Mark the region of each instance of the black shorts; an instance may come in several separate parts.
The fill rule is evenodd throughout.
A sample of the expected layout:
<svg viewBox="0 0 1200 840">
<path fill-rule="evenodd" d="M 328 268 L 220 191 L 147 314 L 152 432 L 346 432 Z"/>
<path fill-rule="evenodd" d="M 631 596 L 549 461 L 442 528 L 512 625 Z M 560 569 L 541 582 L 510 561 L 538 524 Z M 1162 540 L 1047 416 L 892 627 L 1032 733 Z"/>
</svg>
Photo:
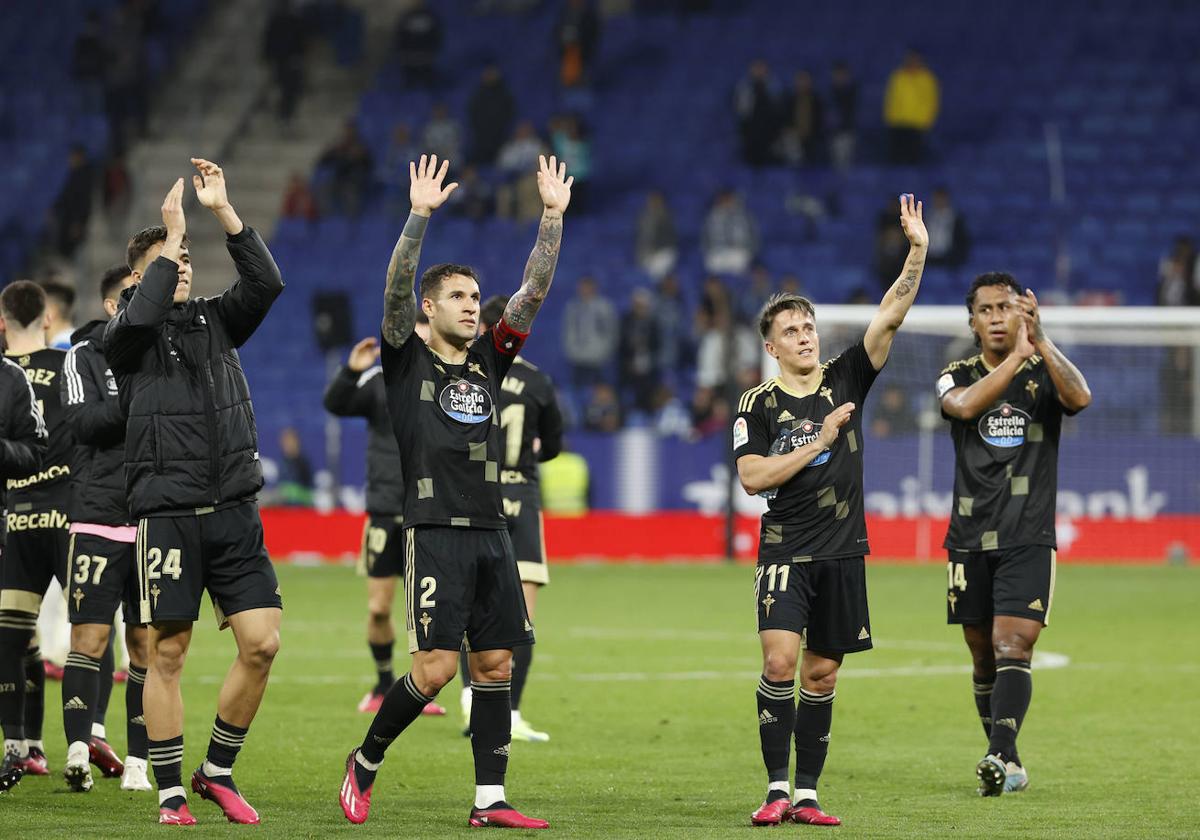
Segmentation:
<svg viewBox="0 0 1200 840">
<path fill-rule="evenodd" d="M 469 649 L 475 651 L 505 649 L 532 644 L 534 639 L 508 533 L 502 530 L 420 526 L 405 529 L 406 564 L 405 589 L 405 611 L 409 650 L 459 650 L 465 638 Z"/>
<path fill-rule="evenodd" d="M 71 624 L 111 624 L 117 607 L 123 607 L 126 624 L 133 625 L 141 624 L 138 600 L 138 580 L 135 562 L 135 543 L 118 541 L 100 535 L 76 532 L 70 535 L 67 574 L 69 585 L 67 592 L 68 617 Z"/>
<path fill-rule="evenodd" d="M 950 551 L 948 563 L 947 620 L 948 624 L 990 624 L 993 616 L 998 615 L 1028 618 L 1047 625 L 1052 604 L 1056 566 L 1056 550 L 1048 546 L 1018 546 L 991 552 L 972 552 Z"/>
<path fill-rule="evenodd" d="M 37 615 L 51 579 L 56 578 L 64 586 L 69 546 L 69 526 L 64 513 L 55 510 L 32 512 L 8 512 L 6 519 L 5 549 L 0 558 L 0 609 L 9 609 Z"/>
<path fill-rule="evenodd" d="M 141 623 L 197 620 L 203 591 L 207 589 L 213 604 L 218 626 L 224 628 L 230 615 L 256 608 L 282 608 L 279 586 L 273 567 L 264 547 L 262 523 L 256 502 L 243 503 L 196 515 L 151 517 L 140 520 L 138 528 L 137 561 Z"/>
<path fill-rule="evenodd" d="M 549 583 L 549 571 L 545 551 L 543 516 L 541 506 L 540 491 L 537 487 L 510 485 L 503 488 L 503 501 L 504 511 L 521 581 L 541 585 Z"/>
<path fill-rule="evenodd" d="M 865 572 L 865 557 L 843 559 L 829 559 L 798 563 L 788 561 L 759 564 L 755 570 L 755 596 L 759 630 L 786 630 L 802 634 L 806 648 L 820 654 L 838 654 L 869 650 L 872 644 Z"/>
<path fill-rule="evenodd" d="M 384 516 L 370 515 L 364 525 L 362 547 L 358 567 L 359 573 L 376 578 L 398 577 L 403 573 L 404 555 L 403 516 Z"/>
</svg>

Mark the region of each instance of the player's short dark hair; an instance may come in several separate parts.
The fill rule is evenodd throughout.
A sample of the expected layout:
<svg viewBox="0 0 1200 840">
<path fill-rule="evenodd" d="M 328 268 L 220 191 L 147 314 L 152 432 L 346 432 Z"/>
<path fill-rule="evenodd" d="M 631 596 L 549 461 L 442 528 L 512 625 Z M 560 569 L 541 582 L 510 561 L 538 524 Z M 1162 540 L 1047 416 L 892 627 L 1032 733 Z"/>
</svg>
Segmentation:
<svg viewBox="0 0 1200 840">
<path fill-rule="evenodd" d="M 46 280 L 40 284 L 48 300 L 53 300 L 58 304 L 59 308 L 68 318 L 71 314 L 76 298 L 76 293 L 73 287 L 54 280 Z"/>
<path fill-rule="evenodd" d="M 416 323 L 428 325 L 429 321 L 428 317 L 419 305 L 416 311 Z"/>
<path fill-rule="evenodd" d="M 479 280 L 477 272 L 469 266 L 447 263 L 432 265 L 422 274 L 419 286 L 420 299 L 431 298 L 436 295 L 445 279 L 454 275 L 462 275 L 470 278 L 478 284 Z"/>
<path fill-rule="evenodd" d="M 480 316 L 480 320 L 485 327 L 491 327 L 497 324 L 501 319 L 510 297 L 506 295 L 493 295 L 486 300 L 481 307 Z"/>
<path fill-rule="evenodd" d="M 128 242 L 126 253 L 126 263 L 132 271 L 154 245 L 164 242 L 167 238 L 167 228 L 163 225 L 155 225 L 146 228 L 134 235 Z M 189 244 L 186 232 L 182 240 L 185 247 Z"/>
<path fill-rule="evenodd" d="M 40 285 L 28 280 L 17 280 L 7 285 L 0 294 L 0 311 L 5 319 L 15 321 L 21 328 L 25 328 L 45 314 L 47 298 L 46 293 Z"/>
<path fill-rule="evenodd" d="M 131 269 L 125 265 L 115 265 L 106 270 L 102 275 L 99 287 L 102 301 L 109 298 L 116 298 L 118 288 L 125 279 L 131 275 Z"/>
<path fill-rule="evenodd" d="M 973 313 L 973 307 L 976 295 L 980 288 L 991 286 L 1006 286 L 1019 296 L 1023 295 L 1024 291 L 1013 275 L 1005 272 L 987 272 L 977 276 L 973 281 L 965 299 L 966 306 L 969 313 Z"/>
<path fill-rule="evenodd" d="M 769 298 L 760 313 L 759 318 L 759 331 L 763 340 L 767 340 L 772 326 L 776 317 L 784 311 L 797 311 L 802 312 L 815 319 L 815 308 L 812 302 L 806 298 L 792 293 L 776 293 Z"/>
</svg>

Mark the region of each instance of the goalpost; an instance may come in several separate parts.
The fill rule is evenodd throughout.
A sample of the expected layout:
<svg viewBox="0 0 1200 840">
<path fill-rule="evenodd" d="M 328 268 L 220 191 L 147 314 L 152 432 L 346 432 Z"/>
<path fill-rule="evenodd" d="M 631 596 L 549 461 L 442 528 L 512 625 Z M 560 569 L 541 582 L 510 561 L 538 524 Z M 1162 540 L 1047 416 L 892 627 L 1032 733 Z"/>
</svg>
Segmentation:
<svg viewBox="0 0 1200 840">
<path fill-rule="evenodd" d="M 1061 555 L 1083 559 L 1158 561 L 1200 556 L 1200 311 L 1183 308 L 1042 306 L 1041 317 L 1047 333 L 1087 377 L 1093 396 L 1092 405 L 1078 416 L 1065 419 L 1060 448 L 1057 514 Z M 976 354 L 964 306 L 917 306 L 908 314 L 886 366 L 874 385 L 864 408 L 866 508 L 876 528 L 904 528 L 902 542 L 911 541 L 911 557 L 937 559 L 951 502 L 953 481 L 953 448 L 933 390 L 935 381 L 946 363 Z M 822 358 L 829 359 L 860 338 L 876 308 L 871 306 L 818 305 L 817 316 Z M 763 368 L 768 377 L 778 370 L 769 357 Z"/>
</svg>

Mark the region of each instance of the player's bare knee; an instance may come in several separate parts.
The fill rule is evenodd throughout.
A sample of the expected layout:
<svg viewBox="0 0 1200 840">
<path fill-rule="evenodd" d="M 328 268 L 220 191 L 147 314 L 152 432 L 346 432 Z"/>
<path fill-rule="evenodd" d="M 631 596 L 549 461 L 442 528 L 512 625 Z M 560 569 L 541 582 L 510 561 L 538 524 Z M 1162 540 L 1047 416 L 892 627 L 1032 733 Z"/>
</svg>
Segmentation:
<svg viewBox="0 0 1200 840">
<path fill-rule="evenodd" d="M 993 653 L 995 659 L 1010 659 L 1028 661 L 1032 658 L 1033 641 L 1022 634 L 1015 632 L 998 636 L 993 639 Z"/>
<path fill-rule="evenodd" d="M 254 637 L 239 645 L 239 656 L 245 664 L 259 670 L 268 670 L 277 654 L 280 646 L 280 637 L 278 631 L 273 630 Z"/>
<path fill-rule="evenodd" d="M 91 624 L 76 624 L 71 627 L 71 651 L 95 659 L 102 658 L 107 646 L 110 629 L 107 625 Z"/>
<path fill-rule="evenodd" d="M 797 663 L 797 658 L 784 652 L 771 651 L 764 653 L 763 664 L 763 675 L 772 682 L 786 682 L 795 678 Z"/>
<path fill-rule="evenodd" d="M 150 666 L 162 679 L 170 681 L 177 681 L 182 670 L 187 651 L 187 641 L 178 636 L 169 636 L 156 641 L 151 652 Z"/>
<path fill-rule="evenodd" d="M 817 694 L 827 694 L 835 690 L 836 686 L 838 670 L 835 668 L 831 670 L 823 669 L 802 673 L 801 678 L 801 686 L 806 691 Z"/>
<path fill-rule="evenodd" d="M 391 621 L 391 612 L 389 607 L 385 606 L 369 605 L 369 622 L 376 627 L 385 627 L 389 625 Z"/>
</svg>

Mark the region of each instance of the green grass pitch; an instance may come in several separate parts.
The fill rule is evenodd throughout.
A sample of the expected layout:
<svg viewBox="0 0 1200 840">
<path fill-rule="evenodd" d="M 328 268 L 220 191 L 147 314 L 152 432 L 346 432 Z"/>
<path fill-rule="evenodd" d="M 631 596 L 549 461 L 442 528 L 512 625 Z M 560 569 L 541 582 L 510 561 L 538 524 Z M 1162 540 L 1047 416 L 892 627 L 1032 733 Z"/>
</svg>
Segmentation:
<svg viewBox="0 0 1200 840">
<path fill-rule="evenodd" d="M 1194 836 L 1200 827 L 1195 753 L 1200 746 L 1200 621 L 1200 568 L 1060 567 L 1052 621 L 1038 649 L 1058 656 L 1055 667 L 1035 667 L 1035 694 L 1020 743 L 1033 783 L 1028 793 L 984 800 L 975 795 L 973 769 L 985 746 L 973 707 L 965 646 L 944 620 L 944 567 L 873 565 L 869 576 L 876 650 L 848 658 L 838 689 L 830 755 L 821 787 L 823 805 L 846 822 L 835 834 L 850 837 L 1160 838 Z M 528 813 L 550 819 L 555 836 L 612 838 L 749 837 L 748 815 L 764 794 L 754 703 L 758 656 L 751 601 L 752 570 L 744 566 L 557 566 L 538 607 L 539 643 L 524 707 L 525 717 L 553 735 L 549 745 L 514 744 L 508 782 L 511 800 Z M 466 820 L 473 793 L 469 744 L 459 733 L 457 681 L 441 696 L 451 715 L 420 720 L 394 746 L 376 784 L 371 819 L 361 827 L 346 823 L 336 801 L 345 753 L 361 738 L 369 719 L 353 710 L 371 680 L 364 634 L 364 584 L 346 567 L 279 568 L 285 602 L 283 645 L 266 699 L 237 766 L 238 783 L 264 818 L 258 830 L 227 825 L 214 805 L 189 798 L 201 825 L 182 833 L 205 836 L 437 838 L 467 836 Z M 114 780 L 99 780 L 90 795 L 69 794 L 59 774 L 64 757 L 58 684 L 49 684 L 46 740 L 54 776 L 28 779 L 0 800 L 0 833 L 5 837 L 146 837 L 157 831 L 154 794 L 122 793 Z M 219 682 L 232 656 L 232 638 L 216 632 L 207 615 L 198 628 L 185 675 L 187 738 L 185 780 L 205 750 Z M 111 700 L 110 730 L 115 746 L 124 749 L 120 687 Z M 815 836 L 826 829 L 786 825 L 771 832 Z"/>
</svg>

